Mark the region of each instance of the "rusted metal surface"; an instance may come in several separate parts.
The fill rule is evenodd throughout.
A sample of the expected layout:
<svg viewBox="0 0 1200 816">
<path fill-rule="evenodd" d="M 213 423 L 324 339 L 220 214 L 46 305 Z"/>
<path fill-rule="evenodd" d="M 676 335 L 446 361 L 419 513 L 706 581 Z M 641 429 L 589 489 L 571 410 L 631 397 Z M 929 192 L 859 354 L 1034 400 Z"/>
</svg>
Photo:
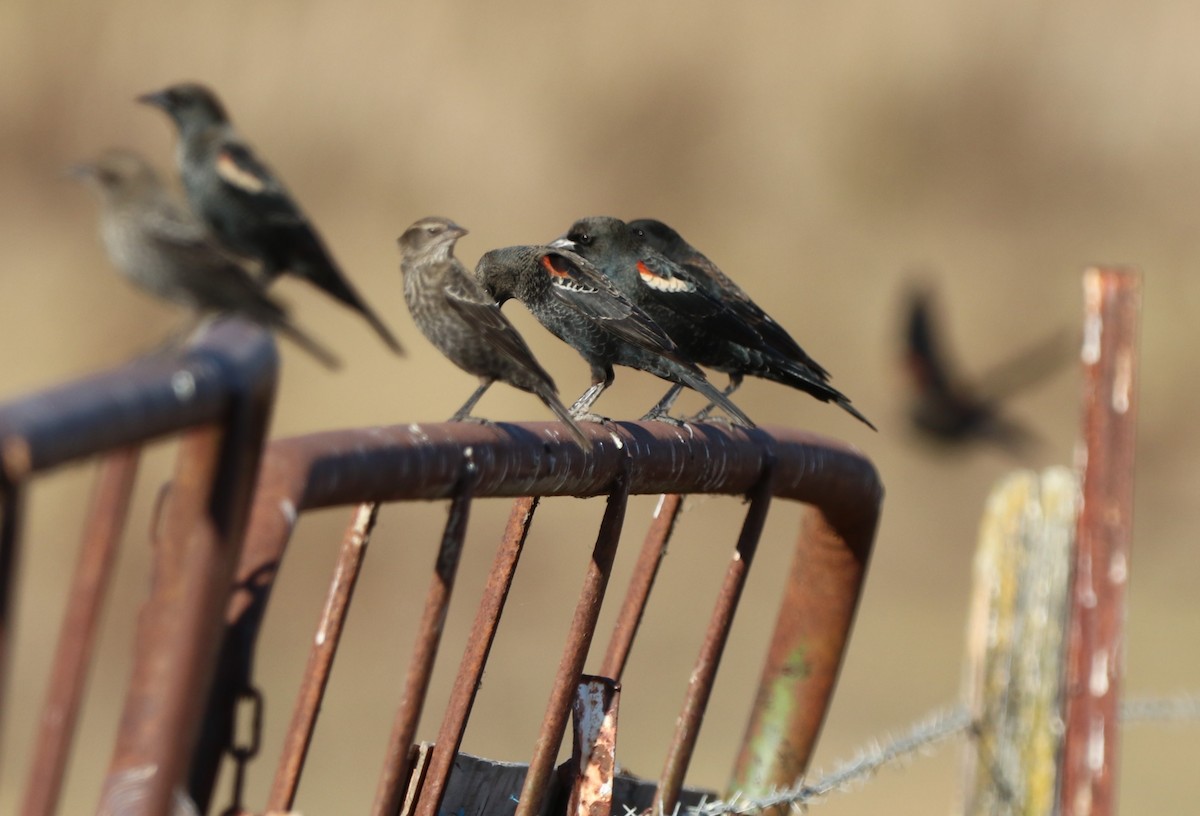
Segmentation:
<svg viewBox="0 0 1200 816">
<path fill-rule="evenodd" d="M 616 766 L 616 746 L 620 691 L 620 684 L 610 678 L 583 675 L 580 679 L 572 705 L 573 721 L 573 738 L 572 766 L 575 776 L 566 812 L 568 816 L 609 816 L 612 812 Z"/>
<path fill-rule="evenodd" d="M 246 390 L 246 383 L 274 370 L 276 354 L 266 331 L 243 321 L 231 320 L 216 322 L 189 347 L 175 354 L 146 356 L 111 370 L 0 404 L 0 491 L 5 501 L 3 526 L 0 530 L 0 695 L 6 686 L 6 660 L 11 634 L 12 581 L 18 558 L 19 499 L 23 492 L 22 483 L 36 473 L 107 451 L 133 446 L 198 424 L 223 420 L 229 415 L 232 393 Z M 265 379 L 274 384 L 272 372 Z M 0 711 L 5 698 L 0 696 Z"/>
<path fill-rule="evenodd" d="M 15 631 L 14 612 L 14 596 L 19 557 L 19 545 L 24 513 L 24 488 L 15 484 L 6 484 L 4 477 L 0 473 L 0 715 L 4 713 L 7 696 L 8 664 L 12 648 L 12 638 Z M 0 726 L 4 718 L 0 716 Z"/>
<path fill-rule="evenodd" d="M 772 463 L 768 462 L 758 484 L 751 494 L 751 502 L 732 558 L 725 575 L 697 661 L 690 677 L 683 707 L 677 721 L 676 731 L 668 750 L 653 808 L 655 813 L 672 812 L 675 808 L 694 749 L 715 678 L 744 586 L 761 536 L 771 499 Z"/>
<path fill-rule="evenodd" d="M 214 774 L 228 727 L 228 705 L 221 701 L 249 682 L 255 640 L 277 570 L 298 516 L 306 510 L 361 502 L 453 498 L 468 461 L 476 467 L 475 496 L 606 496 L 623 470 L 629 468 L 629 494 L 696 493 L 743 495 L 760 485 L 765 463 L 774 461 L 771 489 L 776 497 L 813 504 L 820 509 L 831 534 L 821 545 L 860 566 L 851 578 L 821 572 L 837 565 L 818 560 L 810 579 L 831 592 L 835 584 L 851 597 L 807 628 L 810 636 L 822 642 L 845 642 L 879 512 L 882 491 L 875 468 L 856 449 L 794 429 L 747 431 L 708 424 L 679 428 L 661 422 L 585 425 L 595 444 L 587 456 L 553 423 L 479 425 L 471 423 L 416 424 L 327 432 L 273 442 L 265 456 L 234 595 L 226 617 L 231 626 L 218 670 L 218 684 L 206 721 L 210 728 L 198 749 L 192 789 L 196 797 Z M 496 623 L 496 594 L 507 591 L 507 582 L 490 583 L 490 612 L 481 607 L 471 654 L 464 661 L 417 809 L 425 816 L 433 814 L 459 742 Z M 514 510 L 520 536 L 534 503 L 523 499 Z M 808 690 L 809 704 L 826 704 L 831 685 Z M 499 555 L 513 568 L 520 544 Z M 840 653 L 821 671 L 835 677 Z"/>
<path fill-rule="evenodd" d="M 378 504 L 368 503 L 355 508 L 349 525 L 343 537 L 326 601 L 323 607 L 282 751 L 267 806 L 269 811 L 289 811 L 292 806 L 332 667 L 354 591 L 378 512 Z"/>
<path fill-rule="evenodd" d="M 870 513 L 852 514 L 845 505 L 814 505 L 805 511 L 785 589 L 754 704 L 736 764 L 730 790 L 758 796 L 775 787 L 791 784 L 805 772 L 820 732 L 841 664 L 865 577 L 878 517 Z"/>
<path fill-rule="evenodd" d="M 514 816 L 536 816 L 540 811 L 555 760 L 562 741 L 571 707 L 590 646 L 618 547 L 628 496 L 628 473 L 622 473 L 610 496 L 600 527 L 568 634 L 567 641 L 555 678 L 543 723 L 538 735 L 528 772 L 525 779 Z"/>
<path fill-rule="evenodd" d="M 68 595 L 68 605 L 63 619 L 40 721 L 21 812 L 27 816 L 50 816 L 56 811 L 77 720 L 103 602 L 109 583 L 121 533 L 125 524 L 140 455 L 139 448 L 126 448 L 108 455 L 101 465 L 85 524 L 82 544 Z"/>
<path fill-rule="evenodd" d="M 663 494 L 659 501 L 630 580 L 630 584 L 617 619 L 599 674 L 620 681 L 660 566 L 683 503 L 683 496 L 679 494 Z"/>
<path fill-rule="evenodd" d="M 1082 503 L 1077 527 L 1068 640 L 1065 718 L 1066 725 L 1059 804 L 1062 813 L 1103 815 L 1115 813 L 1119 700 L 1125 654 L 1124 635 L 1127 584 L 1130 568 L 1137 389 L 1137 340 L 1140 303 L 1140 275 L 1129 269 L 1089 269 L 1084 276 L 1085 314 L 1082 359 L 1084 369 Z"/>
<path fill-rule="evenodd" d="M 256 330 L 247 333 L 240 323 L 227 323 L 227 336 L 241 341 L 231 349 L 207 343 L 189 351 L 216 380 L 222 399 L 219 422 L 199 425 L 183 435 L 155 549 L 154 573 L 150 595 L 143 605 L 137 627 L 134 664 L 102 804 L 117 780 L 137 776 L 143 786 L 123 812 L 129 816 L 165 813 L 176 789 L 183 785 L 204 708 L 223 627 L 223 619 L 240 550 L 275 389 L 277 357 L 267 335 Z"/>
<path fill-rule="evenodd" d="M 247 379 L 263 376 L 270 382 L 275 378 L 265 368 L 275 366 L 275 352 L 268 335 L 261 329 L 236 319 L 218 322 L 190 346 L 177 353 L 145 356 L 112 370 L 62 385 L 0 405 L 0 468 L 10 484 L 18 483 L 34 473 L 110 450 L 134 445 L 207 422 L 219 421 L 229 413 L 231 390 L 244 389 Z"/>
<path fill-rule="evenodd" d="M 419 816 L 437 816 L 451 773 L 505 604 L 539 499 L 535 497 L 524 497 L 514 503 L 501 545 L 498 549 L 477 613 L 426 772 L 426 782 L 419 794 L 415 812 Z"/>
<path fill-rule="evenodd" d="M 384 764 L 372 810 L 373 816 L 396 816 L 403 804 L 414 759 L 412 748 L 441 642 L 445 621 L 461 555 L 469 517 L 475 471 L 473 465 L 463 477 L 461 490 L 452 503 L 435 563 L 434 574 L 429 588 L 405 682 L 404 691 L 395 716 Z"/>
</svg>

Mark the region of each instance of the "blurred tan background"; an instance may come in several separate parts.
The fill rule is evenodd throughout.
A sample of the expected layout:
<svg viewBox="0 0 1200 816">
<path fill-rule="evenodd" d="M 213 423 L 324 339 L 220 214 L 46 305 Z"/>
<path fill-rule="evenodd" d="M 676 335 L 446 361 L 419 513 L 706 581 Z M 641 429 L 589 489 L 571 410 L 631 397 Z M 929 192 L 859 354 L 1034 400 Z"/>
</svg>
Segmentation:
<svg viewBox="0 0 1200 816">
<path fill-rule="evenodd" d="M 659 217 L 679 228 L 786 325 L 881 430 L 873 434 L 837 410 L 770 383 L 745 384 L 738 402 L 761 423 L 806 427 L 858 444 L 878 465 L 888 492 L 867 591 L 817 764 L 823 767 L 957 695 L 970 562 L 979 512 L 991 483 L 1019 462 L 992 450 L 933 456 L 905 433 L 897 355 L 899 294 L 909 273 L 923 268 L 938 281 L 957 358 L 972 372 L 1079 320 L 1081 268 L 1092 262 L 1134 262 L 1145 272 L 1135 563 L 1130 599 L 1129 694 L 1200 688 L 1195 549 L 1198 436 L 1195 429 L 1200 175 L 1200 9 L 1180 2 L 774 3 L 701 9 L 681 4 L 207 2 L 186 7 L 133 0 L 103 4 L 6 0 L 0 21 L 0 400 L 110 366 L 146 350 L 174 326 L 179 316 L 132 291 L 111 272 L 97 240 L 94 202 L 64 177 L 64 166 L 115 144 L 140 148 L 167 169 L 175 138 L 163 115 L 132 103 L 135 95 L 181 79 L 201 79 L 219 90 L 239 126 L 293 189 L 346 269 L 409 347 L 408 359 L 396 361 L 354 316 L 291 281 L 280 287 L 301 321 L 350 362 L 332 376 L 287 344 L 274 436 L 336 427 L 444 419 L 475 386 L 420 338 L 402 305 L 395 236 L 424 214 L 447 214 L 472 230 L 458 248 L 468 265 L 490 247 L 552 239 L 582 214 Z M 386 507 L 372 548 L 297 805 L 304 814 L 363 813 L 370 801 L 444 505 Z M 528 758 L 603 502 L 556 499 L 542 506 L 463 748 L 515 761 Z M 742 513 L 735 499 L 691 499 L 626 681 L 619 758 L 634 772 L 657 775 L 700 633 Z M 0 813 L 15 813 L 92 469 L 79 467 L 45 479 L 33 493 L 19 604 L 19 638 L 0 769 Z M 335 510 L 302 521 L 268 618 L 257 672 L 268 697 L 265 757 L 251 771 L 248 805 L 261 807 L 347 510 Z M 145 537 L 151 495 L 168 474 L 174 448 L 162 444 L 147 459 L 101 643 L 63 813 L 90 812 L 108 759 L 128 665 L 131 625 L 149 573 Z M 800 514 L 797 506 L 775 506 L 688 781 L 721 788 L 740 738 Z M 1196 728 L 1131 728 L 1124 741 L 1120 790 L 1125 813 L 1188 813 L 1199 796 Z M 958 751 L 949 748 L 828 803 L 824 813 L 945 813 L 956 798 Z M 431 739 L 508 503 L 479 502 L 422 738 Z M 1010 409 L 1047 440 L 1029 466 L 1071 462 L 1078 417 L 1078 377 L 1070 370 L 1017 400 Z M 570 400 L 587 385 L 587 368 L 514 305 L 507 308 Z M 662 393 L 659 380 L 623 369 L 598 411 L 635 418 Z M 498 386 L 478 409 L 496 419 L 544 419 L 534 399 Z M 619 595 L 654 502 L 635 502 L 612 588 Z"/>
</svg>

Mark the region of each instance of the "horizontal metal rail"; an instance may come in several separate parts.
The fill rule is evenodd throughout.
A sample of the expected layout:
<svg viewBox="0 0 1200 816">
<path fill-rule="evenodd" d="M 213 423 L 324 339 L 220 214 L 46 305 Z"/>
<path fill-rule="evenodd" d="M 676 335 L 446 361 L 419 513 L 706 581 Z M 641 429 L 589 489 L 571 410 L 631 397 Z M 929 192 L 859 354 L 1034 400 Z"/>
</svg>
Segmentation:
<svg viewBox="0 0 1200 816">
<path fill-rule="evenodd" d="M 791 429 L 740 430 L 714 425 L 675 426 L 651 422 L 584 426 L 593 443 L 590 452 L 581 451 L 557 423 L 479 424 L 459 423 L 414 424 L 327 432 L 277 441 L 267 448 L 227 621 L 230 626 L 193 772 L 191 793 L 205 806 L 223 749 L 233 732 L 234 700 L 250 686 L 255 641 L 276 574 L 299 516 L 310 509 L 366 503 L 459 497 L 468 470 L 472 497 L 610 496 L 614 493 L 762 495 L 807 503 L 812 508 L 797 545 L 796 562 L 777 625 L 773 651 L 802 640 L 809 658 L 805 673 L 786 677 L 802 714 L 782 724 L 794 749 L 778 751 L 755 766 L 755 775 L 771 779 L 807 760 L 827 707 L 857 603 L 880 510 L 882 490 L 875 467 L 854 448 Z M 481 606 L 476 628 L 494 632 L 535 502 L 523 501 L 517 508 L 497 560 L 495 603 Z M 475 683 L 465 661 L 443 728 L 439 743 L 452 756 L 473 700 Z M 560 739 L 563 722 L 557 693 L 539 742 L 538 756 L 552 755 L 552 741 Z M 675 745 L 671 752 L 682 757 L 665 781 L 671 797 L 682 779 L 691 745 Z M 806 592 L 832 602 L 813 621 L 796 624 L 797 607 L 811 607 Z M 693 690 L 692 727 L 682 739 L 694 740 L 708 688 Z M 623 665 L 636 615 L 620 625 L 615 649 Z M 780 683 L 780 667 L 767 660 L 763 689 Z M 769 695 L 760 691 L 751 726 L 764 718 Z M 397 802 L 403 780 L 390 779 L 385 801 Z M 717 616 L 720 627 L 728 627 L 737 593 L 730 589 L 730 610 Z M 436 746 L 425 782 L 435 785 L 439 760 Z M 436 812 L 438 802 L 421 793 L 419 812 Z M 486 634 L 472 666 L 486 660 L 491 634 Z M 634 586 L 632 606 L 642 605 L 649 586 Z M 563 659 L 571 674 L 578 674 L 579 656 Z M 665 531 L 648 547 L 660 552 Z M 756 538 L 761 518 L 744 535 Z M 405 708 L 419 710 L 420 701 L 405 700 Z M 526 785 L 541 792 L 543 783 L 532 779 Z M 745 566 L 738 566 L 735 582 L 743 581 Z M 311 724 L 312 718 L 299 712 L 296 721 Z M 390 746 L 390 755 L 404 754 L 400 746 Z M 559 677 L 555 689 L 575 679 Z M 720 659 L 718 650 L 702 660 Z M 535 801 L 522 806 L 536 812 Z"/>
</svg>

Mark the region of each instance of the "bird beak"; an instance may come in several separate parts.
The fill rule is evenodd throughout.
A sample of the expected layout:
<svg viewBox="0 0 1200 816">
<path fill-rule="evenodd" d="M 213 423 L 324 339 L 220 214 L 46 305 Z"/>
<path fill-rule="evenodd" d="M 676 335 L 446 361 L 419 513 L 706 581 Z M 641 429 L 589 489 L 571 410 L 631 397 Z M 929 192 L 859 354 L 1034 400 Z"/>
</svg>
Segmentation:
<svg viewBox="0 0 1200 816">
<path fill-rule="evenodd" d="M 571 251 L 575 251 L 577 249 L 575 242 L 564 236 L 563 236 L 550 243 L 548 246 L 555 249 Z"/>
<path fill-rule="evenodd" d="M 149 105 L 160 108 L 164 110 L 169 110 L 170 102 L 167 92 L 164 90 L 144 94 L 137 97 L 136 101 L 140 103 Z"/>
<path fill-rule="evenodd" d="M 447 234 L 456 239 L 466 235 L 469 231 L 465 228 L 453 223 L 449 227 Z"/>
</svg>

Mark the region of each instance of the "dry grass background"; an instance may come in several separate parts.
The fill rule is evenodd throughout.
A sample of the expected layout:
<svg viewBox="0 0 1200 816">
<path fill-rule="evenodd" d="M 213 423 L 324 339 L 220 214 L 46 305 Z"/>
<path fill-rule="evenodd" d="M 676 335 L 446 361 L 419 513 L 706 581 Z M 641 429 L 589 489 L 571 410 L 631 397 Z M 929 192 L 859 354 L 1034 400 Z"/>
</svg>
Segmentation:
<svg viewBox="0 0 1200 816">
<path fill-rule="evenodd" d="M 805 426 L 859 444 L 878 464 L 888 491 L 875 560 L 818 765 L 955 697 L 975 525 L 989 485 L 1016 462 L 992 451 L 934 457 L 904 434 L 896 359 L 898 291 L 914 267 L 937 274 L 960 358 L 976 370 L 1078 319 L 1080 268 L 1091 262 L 1136 262 L 1146 273 L 1136 535 L 1128 668 L 1130 693 L 1198 687 L 1197 618 L 1195 376 L 1200 118 L 1199 9 L 1179 2 L 775 3 L 704 8 L 624 2 L 573 4 L 211 2 L 186 6 L 128 0 L 103 4 L 9 0 L 0 7 L 0 399 L 113 365 L 151 346 L 176 318 L 117 281 L 98 246 L 92 201 L 64 178 L 63 167 L 113 144 L 137 147 L 167 166 L 174 137 L 162 116 L 132 103 L 134 95 L 180 79 L 202 79 L 219 89 L 241 127 L 291 185 L 351 275 L 409 345 L 408 359 L 395 361 L 355 318 L 294 283 L 281 286 L 302 321 L 352 363 L 332 377 L 288 345 L 273 434 L 447 417 L 474 386 L 419 338 L 402 306 L 394 238 L 418 216 L 445 213 L 471 229 L 458 254 L 469 263 L 489 247 L 554 238 L 581 214 L 660 217 L 679 227 L 791 329 L 882 430 L 873 435 L 837 411 L 768 383 L 747 384 L 739 403 L 762 423 Z M 308 815 L 366 811 L 444 506 L 387 507 L 368 564 L 297 807 Z M 602 503 L 559 499 L 543 506 L 464 748 L 496 758 L 528 756 Z M 656 774 L 698 641 L 692 625 L 710 601 L 737 525 L 733 500 L 692 500 L 626 683 L 621 758 L 634 771 Z M 10 712 L 5 721 L 0 812 L 14 813 L 91 470 L 81 467 L 46 480 L 33 492 Z M 148 458 L 104 631 L 64 813 L 88 812 L 98 793 L 127 672 L 131 622 L 147 578 L 146 526 L 152 489 L 166 477 L 173 452 L 168 444 Z M 798 519 L 797 507 L 775 507 L 689 781 L 721 787 L 740 735 Z M 258 674 L 269 695 L 266 750 L 274 758 L 346 511 L 316 514 L 301 525 L 266 627 Z M 1125 813 L 1189 812 L 1198 796 L 1195 729 L 1132 729 L 1125 738 L 1120 789 Z M 827 813 L 942 813 L 955 796 L 957 753 L 946 751 L 826 806 Z M 507 505 L 483 501 L 475 515 L 431 711 L 439 711 Z M 1012 406 L 1048 440 L 1034 466 L 1070 461 L 1077 420 L 1077 377 L 1065 373 Z M 587 385 L 579 358 L 509 307 L 568 398 Z M 618 417 L 637 416 L 662 390 L 650 377 L 623 371 L 599 409 Z M 504 420 L 544 417 L 531 398 L 497 387 L 480 411 Z M 266 760 L 252 770 L 250 804 L 260 805 L 273 767 Z M 635 542 L 653 503 L 634 503 L 625 546 Z M 623 552 L 613 586 L 622 589 L 633 551 Z"/>
</svg>

